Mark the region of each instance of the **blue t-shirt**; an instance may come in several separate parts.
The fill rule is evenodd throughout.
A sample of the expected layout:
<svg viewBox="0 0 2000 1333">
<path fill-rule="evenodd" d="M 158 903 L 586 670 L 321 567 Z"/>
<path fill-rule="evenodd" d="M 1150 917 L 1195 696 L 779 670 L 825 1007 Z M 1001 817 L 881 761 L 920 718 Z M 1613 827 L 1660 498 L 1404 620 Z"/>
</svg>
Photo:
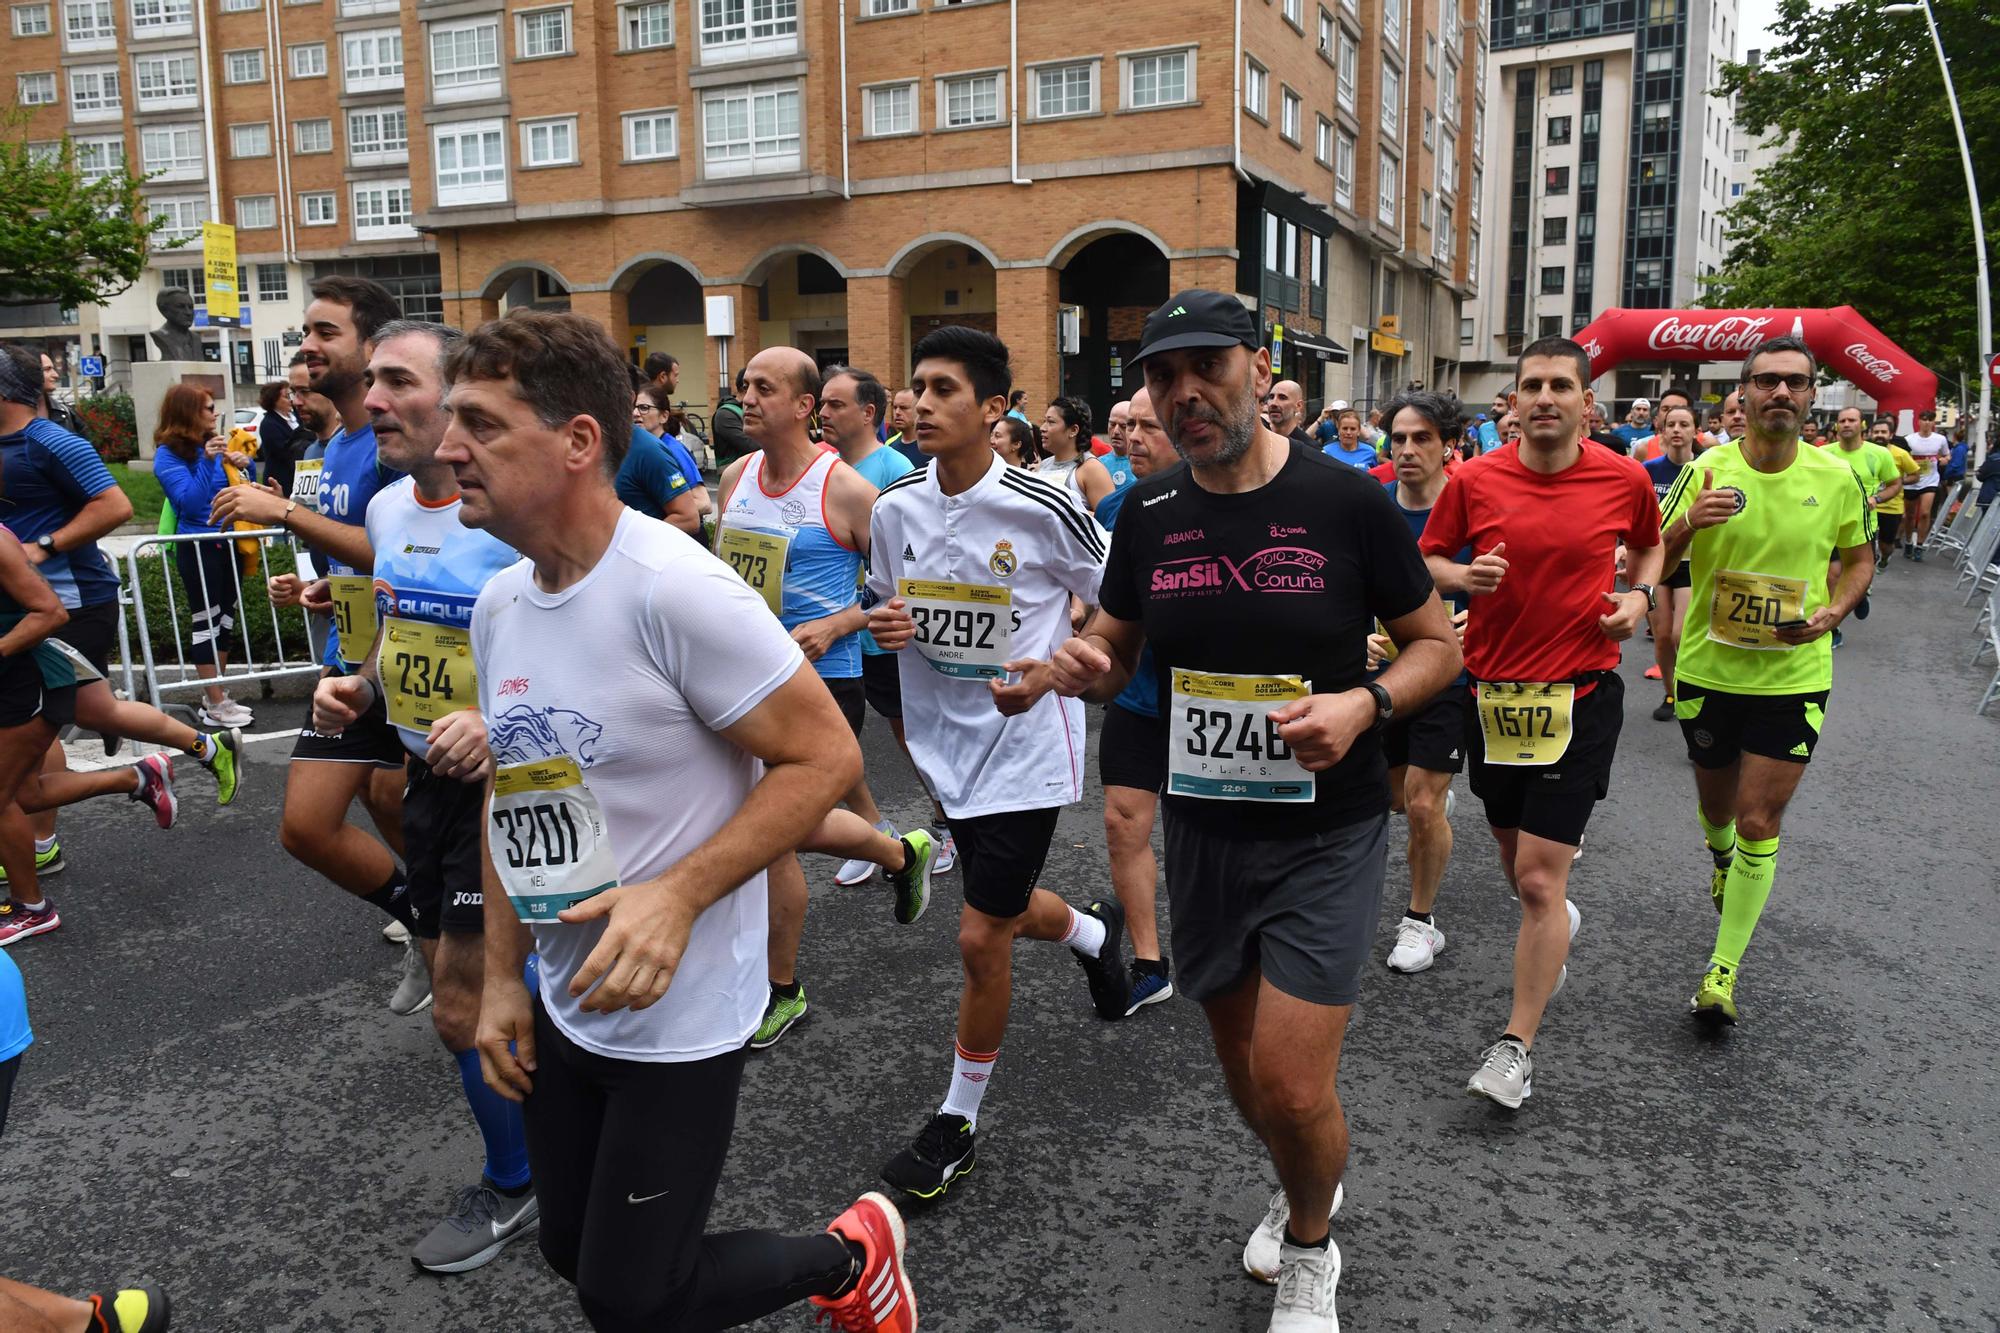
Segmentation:
<svg viewBox="0 0 2000 1333">
<path fill-rule="evenodd" d="M 617 473 L 614 484 L 617 495 L 626 506 L 655 519 L 663 519 L 668 506 L 681 495 L 689 492 L 700 474 L 689 465 L 681 464 L 662 438 L 634 426 L 626 455 Z"/>
<path fill-rule="evenodd" d="M 1375 449 L 1364 442 L 1358 444 L 1353 451 L 1346 450 L 1337 441 L 1322 450 L 1328 456 L 1351 467 L 1366 472 L 1378 465 L 1381 460 Z"/>
<path fill-rule="evenodd" d="M 375 433 L 371 424 L 356 431 L 341 430 L 326 445 L 318 494 L 319 513 L 347 525 L 364 526 L 368 504 L 377 492 L 404 475 L 378 464 Z M 337 630 L 329 625 L 323 663 L 340 671 L 349 668 L 339 654 Z M 356 573 L 353 568 L 329 557 L 326 561 L 327 573 L 344 575 Z"/>
<path fill-rule="evenodd" d="M 880 491 L 900 477 L 914 470 L 916 466 L 893 445 L 876 449 L 855 465 L 855 470 Z M 885 655 L 867 631 L 863 630 L 860 635 L 861 649 L 865 656 Z M 866 570 L 864 565 L 864 586 Z"/>
<path fill-rule="evenodd" d="M 1128 684 L 1113 701 L 1115 705 L 1140 716 L 1157 719 L 1159 715 L 1157 674 L 1150 644 L 1143 644 L 1139 661 Z"/>
<path fill-rule="evenodd" d="M 913 468 L 924 466 L 927 461 L 914 438 L 906 438 L 901 431 L 885 440 L 887 447 L 894 450 L 911 462 Z"/>
<path fill-rule="evenodd" d="M 1316 423 L 1312 429 L 1312 433 L 1322 447 L 1338 443 L 1338 424 L 1336 420 L 1323 420 Z"/>
<path fill-rule="evenodd" d="M 1099 524 L 1108 531 L 1114 530 L 1126 498 L 1131 492 L 1130 485 L 1110 491 L 1102 498 L 1093 512 Z"/>
<path fill-rule="evenodd" d="M 221 459 L 199 452 L 194 462 L 189 462 L 169 448 L 159 448 L 156 453 L 154 463 L 155 476 L 167 500 L 172 504 L 176 521 L 176 532 L 182 534 L 214 533 L 220 530 L 208 518 L 216 494 L 229 485 Z"/>
<path fill-rule="evenodd" d="M 1652 437 L 1656 432 L 1652 425 L 1637 425 L 1626 423 L 1611 428 L 1610 433 L 1625 441 L 1628 447 L 1635 446 L 1641 441 Z"/>
<path fill-rule="evenodd" d="M 1111 475 L 1115 489 L 1121 490 L 1130 486 L 1134 479 L 1129 456 L 1118 454 L 1115 450 L 1107 454 L 1100 456 L 1099 460 Z"/>
<path fill-rule="evenodd" d="M 4 951 L 0 951 L 0 1062 L 14 1058 L 27 1049 L 33 1041 L 22 978 L 17 965 Z"/>
<path fill-rule="evenodd" d="M 1685 465 L 1673 462 L 1666 455 L 1662 454 L 1642 464 L 1650 478 L 1658 500 L 1663 504 L 1669 491 Z"/>
<path fill-rule="evenodd" d="M 32 419 L 21 432 L 0 438 L 0 498 L 4 498 L 4 525 L 25 545 L 66 525 L 91 500 L 117 484 L 92 445 L 46 418 Z M 116 601 L 120 580 L 94 542 L 48 557 L 38 568 L 68 610 Z"/>
</svg>

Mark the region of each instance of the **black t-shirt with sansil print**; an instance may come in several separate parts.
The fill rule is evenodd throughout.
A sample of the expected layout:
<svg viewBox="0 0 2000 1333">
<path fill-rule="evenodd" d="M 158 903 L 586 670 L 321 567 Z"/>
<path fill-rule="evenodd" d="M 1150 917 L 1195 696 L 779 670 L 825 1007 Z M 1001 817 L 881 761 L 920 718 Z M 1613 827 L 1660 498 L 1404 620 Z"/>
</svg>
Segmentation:
<svg viewBox="0 0 2000 1333">
<path fill-rule="evenodd" d="M 1337 693 L 1365 681 L 1365 641 L 1376 620 L 1391 621 L 1419 609 L 1434 587 L 1409 529 L 1379 482 L 1295 442 L 1289 457 L 1271 483 L 1244 494 L 1211 494 L 1180 467 L 1136 484 L 1122 511 L 1099 596 L 1108 615 L 1141 625 L 1159 668 L 1161 717 L 1171 725 L 1167 801 L 1171 813 L 1220 836 L 1255 838 L 1299 836 L 1357 822 L 1387 810 L 1386 773 L 1376 732 L 1365 732 L 1339 764 L 1310 777 L 1311 799 L 1302 799 L 1299 772 L 1262 717 L 1284 699 L 1232 692 L 1213 677 L 1297 676 L 1315 693 Z"/>
</svg>

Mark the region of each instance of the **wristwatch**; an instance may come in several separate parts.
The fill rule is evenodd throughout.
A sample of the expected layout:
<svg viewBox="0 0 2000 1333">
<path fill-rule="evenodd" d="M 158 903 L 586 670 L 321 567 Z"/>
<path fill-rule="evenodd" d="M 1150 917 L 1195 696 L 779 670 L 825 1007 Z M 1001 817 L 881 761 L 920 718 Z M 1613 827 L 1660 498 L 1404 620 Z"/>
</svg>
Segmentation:
<svg viewBox="0 0 2000 1333">
<path fill-rule="evenodd" d="M 55 544 L 54 533 L 43 534 L 35 544 L 47 555 L 51 556 L 58 553 Z"/>
<path fill-rule="evenodd" d="M 1643 592 L 1647 598 L 1649 611 L 1657 610 L 1657 601 L 1654 586 L 1650 584 L 1640 583 L 1632 586 L 1628 591 Z"/>
<path fill-rule="evenodd" d="M 1364 685 L 1376 702 L 1376 726 L 1384 725 L 1392 719 L 1394 712 L 1393 700 L 1386 688 L 1373 680 Z"/>
<path fill-rule="evenodd" d="M 279 526 L 289 529 L 291 515 L 297 507 L 297 500 L 290 500 L 278 521 Z"/>
</svg>

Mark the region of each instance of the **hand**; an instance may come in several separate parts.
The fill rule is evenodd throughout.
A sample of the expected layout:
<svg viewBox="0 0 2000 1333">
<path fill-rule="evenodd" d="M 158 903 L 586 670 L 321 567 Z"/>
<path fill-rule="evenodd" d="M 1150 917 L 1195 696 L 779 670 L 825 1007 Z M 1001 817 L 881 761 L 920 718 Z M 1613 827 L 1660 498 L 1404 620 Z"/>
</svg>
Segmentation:
<svg viewBox="0 0 2000 1333">
<path fill-rule="evenodd" d="M 488 976 L 477 1016 L 476 1042 L 484 1081 L 494 1092 L 511 1101 L 520 1102 L 533 1091 L 531 1077 L 536 1067 L 531 998 L 517 968 L 508 975 Z"/>
<path fill-rule="evenodd" d="M 835 629 L 832 616 L 800 623 L 790 631 L 791 638 L 802 650 L 808 661 L 815 662 L 821 659 L 842 636 Z"/>
<path fill-rule="evenodd" d="M 1028 712 L 1054 687 L 1048 663 L 1033 659 L 1018 659 L 1003 664 L 1003 669 L 1009 673 L 1019 673 L 1020 681 L 1011 684 L 1001 680 L 989 680 L 989 689 L 997 709 L 1003 716 L 1014 716 Z"/>
<path fill-rule="evenodd" d="M 606 918 L 606 930 L 569 985 L 571 997 L 586 997 L 579 1006 L 583 1011 L 607 1013 L 630 1007 L 635 1012 L 648 1008 L 665 994 L 682 959 L 696 915 L 670 876 L 609 889 L 559 913 L 559 920 L 571 925 Z"/>
<path fill-rule="evenodd" d="M 1470 595 L 1480 595 L 1493 592 L 1499 587 L 1509 567 L 1509 562 L 1503 558 L 1505 544 L 1503 540 L 1486 553 L 1478 555 L 1468 564 L 1464 577 L 1465 591 Z"/>
<path fill-rule="evenodd" d="M 879 605 L 869 612 L 867 627 L 878 646 L 886 652 L 900 651 L 908 645 L 914 633 L 914 621 L 907 611 L 905 599 L 893 598 L 887 602 Z"/>
<path fill-rule="evenodd" d="M 251 465 L 251 460 L 249 455 L 233 450 L 225 450 L 223 457 L 225 462 L 230 466 L 240 471 L 247 470 Z"/>
<path fill-rule="evenodd" d="M 218 491 L 212 502 L 210 520 L 217 525 L 235 521 L 246 521 L 259 526 L 276 526 L 283 517 L 291 500 L 272 483 L 256 484 L 245 483 L 228 487 Z"/>
<path fill-rule="evenodd" d="M 1462 656 L 1464 650 L 1466 629 L 1469 616 L 1469 610 L 1460 610 L 1453 614 L 1451 622 L 1457 637 Z"/>
<path fill-rule="evenodd" d="M 340 734 L 347 726 L 356 722 L 374 701 L 376 689 L 372 681 L 359 675 L 326 677 L 320 681 L 314 691 L 311 714 L 313 730 L 321 734 Z"/>
<path fill-rule="evenodd" d="M 1112 665 L 1111 657 L 1084 638 L 1074 637 L 1061 644 L 1048 664 L 1051 688 L 1062 697 L 1080 697 L 1111 671 Z"/>
<path fill-rule="evenodd" d="M 1070 600 L 1070 626 L 1073 634 L 1079 634 L 1089 619 L 1090 607 L 1073 594 Z"/>
<path fill-rule="evenodd" d="M 220 458 L 226 450 L 227 442 L 225 437 L 218 435 L 208 439 L 204 444 L 204 454 L 209 458 Z"/>
<path fill-rule="evenodd" d="M 1829 607 L 1823 606 L 1812 613 L 1805 625 L 1793 628 L 1778 628 L 1773 631 L 1773 637 L 1784 643 L 1795 646 L 1807 644 L 1831 632 L 1838 624 L 1841 618 Z"/>
<path fill-rule="evenodd" d="M 1387 635 L 1371 633 L 1366 637 L 1365 658 L 1365 669 L 1372 672 L 1380 668 L 1387 659 L 1391 643 Z"/>
<path fill-rule="evenodd" d="M 1702 488 L 1697 498 L 1682 515 L 1691 531 L 1717 526 L 1735 516 L 1738 511 L 1738 497 L 1735 492 L 1728 490 L 1718 491 L 1714 489 L 1712 469 L 1704 469 Z"/>
<path fill-rule="evenodd" d="M 1622 580 L 1627 574 L 1627 548 L 1623 542 L 1619 542 L 1616 547 L 1615 555 L 1614 572 L 1616 578 Z"/>
<path fill-rule="evenodd" d="M 428 735 L 429 747 L 426 753 L 426 761 L 437 775 L 463 782 L 484 781 L 493 772 L 493 763 L 482 715 L 476 708 L 465 708 L 447 715 L 433 724 Z"/>
<path fill-rule="evenodd" d="M 1284 705 L 1268 714 L 1278 725 L 1280 736 L 1303 767 L 1315 773 L 1331 767 L 1344 757 L 1357 738 L 1374 724 L 1378 709 L 1373 694 L 1360 688 L 1330 695 L 1317 693 Z"/>
<path fill-rule="evenodd" d="M 331 616 L 334 608 L 330 593 L 330 585 L 328 579 L 319 579 L 304 585 L 300 595 L 300 604 L 308 613 Z"/>
<path fill-rule="evenodd" d="M 304 583 L 300 576 L 294 573 L 273 576 L 267 579 L 267 592 L 272 606 L 280 608 L 301 605 Z"/>
<path fill-rule="evenodd" d="M 48 552 L 37 542 L 20 542 L 24 557 L 32 565 L 41 565 L 48 557 Z"/>
<path fill-rule="evenodd" d="M 1607 639 L 1616 642 L 1629 639 L 1644 620 L 1648 605 L 1644 592 L 1628 591 L 1624 593 L 1602 593 L 1602 597 L 1612 608 L 1609 614 L 1599 615 L 1598 622 L 1601 631 Z"/>
</svg>

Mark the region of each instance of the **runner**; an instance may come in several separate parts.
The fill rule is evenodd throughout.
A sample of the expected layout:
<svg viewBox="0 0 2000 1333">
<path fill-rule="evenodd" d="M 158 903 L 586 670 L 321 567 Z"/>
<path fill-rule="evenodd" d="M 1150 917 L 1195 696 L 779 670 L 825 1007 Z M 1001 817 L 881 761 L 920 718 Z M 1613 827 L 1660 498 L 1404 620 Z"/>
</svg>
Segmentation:
<svg viewBox="0 0 2000 1333">
<path fill-rule="evenodd" d="M 313 727 L 321 735 L 337 735 L 381 707 L 409 757 L 402 814 L 407 852 L 408 906 L 433 989 L 432 1025 L 458 1067 L 464 1095 L 485 1143 L 485 1171 L 478 1183 L 458 1191 L 446 1216 L 412 1249 L 412 1263 L 430 1273 L 459 1273 L 485 1265 L 536 1221 L 519 1108 L 484 1085 L 475 1041 L 482 981 L 484 915 L 479 853 L 484 785 L 492 767 L 475 682 L 467 663 L 472 605 L 484 584 L 520 558 L 509 546 L 459 522 L 461 500 L 450 468 L 435 458 L 447 421 L 442 405 L 444 359 L 463 334 L 441 325 L 398 320 L 381 326 L 370 341 L 366 403 L 382 463 L 406 475 L 370 498 L 365 527 L 373 552 L 372 655 L 351 674 L 325 677 L 314 692 Z"/>
<path fill-rule="evenodd" d="M 1920 468 L 1918 475 L 1906 482 L 1903 490 L 1907 505 L 1908 521 L 1903 530 L 1904 554 L 1906 559 L 1922 562 L 1941 479 L 1941 466 L 1950 456 L 1950 440 L 1936 430 L 1937 412 L 1928 408 L 1919 414 L 1917 431 L 1906 438 L 1905 446 Z"/>
<path fill-rule="evenodd" d="M 764 865 L 807 835 L 859 773 L 859 753 L 824 685 L 751 588 L 674 531 L 622 507 L 611 484 L 629 432 L 631 396 L 621 351 L 584 316 L 523 311 L 486 325 L 454 349 L 447 366 L 451 420 L 437 460 L 450 464 L 464 500 L 460 519 L 528 557 L 488 582 L 473 613 L 473 656 L 497 771 L 489 787 L 485 883 L 486 953 L 478 1042 L 488 1085 L 522 1107 L 541 1216 L 540 1248 L 598 1331 L 736 1327 L 810 1296 L 843 1330 L 916 1330 L 916 1303 L 902 1265 L 902 1220 L 886 1198 L 865 1194 L 821 1235 L 795 1238 L 754 1231 L 703 1234 L 732 1135 L 746 1046 L 766 1007 Z M 522 980 L 531 944 L 540 956 L 534 998 Z"/>
<path fill-rule="evenodd" d="M 1921 467 L 1896 438 L 1890 418 L 1878 418 L 1870 428 L 1870 440 L 1887 450 L 1896 468 L 1901 485 L 1885 491 L 1876 511 L 1878 556 L 1876 571 L 1878 575 L 1893 568 L 1892 558 L 1896 550 L 1906 508 L 1903 492 L 1909 481 L 1921 473 Z"/>
<path fill-rule="evenodd" d="M 1367 471 L 1376 466 L 1379 460 L 1374 446 L 1362 442 L 1362 417 L 1358 411 L 1349 408 L 1339 411 L 1336 416 L 1337 442 L 1323 446 L 1323 452 L 1328 456 L 1354 469 Z"/>
<path fill-rule="evenodd" d="M 1740 1016 L 1735 994 L 1743 954 L 1772 892 L 1782 819 L 1816 747 L 1832 682 L 1831 630 L 1859 604 L 1875 568 L 1866 492 L 1846 466 L 1823 451 L 1800 447 L 1799 424 L 1812 400 L 1817 361 L 1803 339 L 1788 335 L 1765 340 L 1744 360 L 1741 391 L 1750 403 L 1746 438 L 1708 454 L 1679 480 L 1666 505 L 1668 557 L 1690 550 L 1695 594 L 1686 625 L 1676 710 L 1696 772 L 1699 820 L 1713 863 L 1710 892 L 1722 918 L 1708 966 L 1689 1005 L 1698 1020 L 1733 1025 Z M 1838 551 L 1843 573 L 1829 597 L 1823 578 L 1828 550 Z"/>
<path fill-rule="evenodd" d="M 1244 1118 L 1269 1151 L 1282 1184 L 1243 1253 L 1246 1270 L 1277 1285 L 1272 1333 L 1338 1330 L 1335 1299 L 1341 1259 L 1328 1222 L 1340 1204 L 1348 1134 L 1335 1085 L 1342 1042 L 1375 926 L 1385 870 L 1388 795 L 1378 729 L 1399 710 L 1418 708 L 1456 673 L 1460 662 L 1449 623 L 1406 527 L 1378 483 L 1260 424 L 1256 408 L 1272 374 L 1257 318 L 1228 293 L 1189 289 L 1149 315 L 1135 359 L 1186 469 L 1139 485 L 1104 577 L 1104 605 L 1081 637 L 1064 643 L 1052 668 L 1060 692 L 1104 699 L 1121 691 L 1146 641 L 1160 666 L 1159 704 L 1167 711 L 1166 872 L 1181 990 L 1203 1005 L 1227 1086 Z M 1365 635 L 1378 618 L 1404 650 L 1378 682 L 1364 676 Z"/>
<path fill-rule="evenodd" d="M 1722 437 L 1716 441 L 1717 446 L 1742 439 L 1745 431 L 1746 417 L 1742 396 L 1739 391 L 1731 391 L 1723 400 L 1721 417 L 1722 423 Z"/>
<path fill-rule="evenodd" d="M 1125 916 L 1116 901 L 1091 903 L 1082 913 L 1037 884 L 1061 808 L 1081 798 L 1086 740 L 1083 706 L 1048 694 L 1052 682 L 1045 658 L 1068 633 L 1071 596 L 1094 603 L 1105 554 L 1105 535 L 1068 489 L 1006 464 L 988 444 L 993 426 L 1006 409 L 1011 378 L 1007 347 L 989 333 L 950 325 L 928 334 L 914 347 L 917 438 L 931 464 L 887 487 L 873 510 L 869 627 L 884 650 L 899 653 L 912 758 L 951 819 L 962 852 L 965 900 L 957 936 L 964 973 L 949 1094 L 912 1142 L 881 1173 L 892 1187 L 919 1198 L 936 1198 L 974 1165 L 976 1131 L 1010 1013 L 1012 942 L 1024 938 L 1067 944 L 1083 966 L 1098 1017 L 1117 1020 L 1129 1007 L 1130 980 L 1120 955 Z"/>
<path fill-rule="evenodd" d="M 806 432 L 823 388 L 812 358 L 794 348 L 776 347 L 761 351 L 746 367 L 742 401 L 746 431 L 759 448 L 732 463 L 722 476 L 717 551 L 759 594 L 812 662 L 857 738 L 865 716 L 859 633 L 867 620 L 860 606 L 861 572 L 869 550 L 869 515 L 878 492 L 834 451 L 815 444 Z M 913 924 L 927 905 L 932 841 L 922 829 L 906 837 L 883 831 L 882 818 L 863 777 L 843 797 L 849 809 L 835 813 L 801 844 L 802 849 L 888 866 L 900 924 Z M 778 1041 L 810 1008 L 795 969 L 808 901 L 806 881 L 795 856 L 786 851 L 770 865 L 769 996 L 766 1012 L 751 1045 L 762 1050 Z"/>
<path fill-rule="evenodd" d="M 914 394 L 906 387 L 892 393 L 888 426 L 891 432 L 884 443 L 900 452 L 915 467 L 923 466 L 925 459 L 918 447 L 914 433 Z"/>
<path fill-rule="evenodd" d="M 1648 619 L 1653 637 L 1656 666 L 1664 693 L 1663 702 L 1651 712 L 1656 722 L 1673 719 L 1675 669 L 1680 632 L 1692 597 L 1690 575 L 1686 560 L 1681 561 L 1664 577 Z M 1657 502 L 1662 506 L 1676 479 L 1695 456 L 1696 431 L 1691 407 L 1684 401 L 1663 407 L 1657 418 L 1659 452 L 1644 462 Z"/>
<path fill-rule="evenodd" d="M 1532 1048 L 1547 1003 L 1566 977 L 1566 958 L 1581 916 L 1566 895 L 1568 877 L 1595 803 L 1606 796 L 1623 713 L 1618 644 L 1632 636 L 1656 600 L 1652 586 L 1661 567 L 1658 506 L 1644 468 L 1580 436 L 1592 395 L 1588 355 L 1570 339 L 1555 337 L 1529 343 L 1518 360 L 1513 408 L 1523 419 L 1521 441 L 1466 463 L 1435 506 L 1420 545 L 1441 589 L 1470 596 L 1464 648 L 1475 713 L 1467 728 L 1472 790 L 1483 799 L 1504 872 L 1524 912 L 1515 954 L 1512 1010 L 1500 1038 L 1486 1049 L 1466 1091 L 1515 1109 L 1532 1093 Z M 1630 591 L 1614 593 L 1615 549 L 1625 543 Z M 1477 554 L 1468 567 L 1456 564 L 1453 555 L 1469 545 Z"/>
<path fill-rule="evenodd" d="M 1114 490 L 1100 501 L 1097 507 L 1099 522 L 1110 531 L 1113 525 L 1113 519 L 1105 517 L 1102 512 L 1108 504 L 1114 516 L 1119 506 L 1112 503 L 1132 482 L 1134 475 L 1129 459 L 1130 450 L 1131 410 L 1129 402 L 1113 403 L 1108 419 L 1107 428 L 1109 434 L 1110 452 L 1101 456 L 1099 460 L 1112 478 Z"/>
<path fill-rule="evenodd" d="M 1896 461 L 1887 448 L 1864 438 L 1865 422 L 1859 408 L 1846 407 L 1836 415 L 1834 451 L 1854 472 L 1863 489 L 1865 506 L 1875 518 L 1878 531 L 1883 521 L 1881 509 L 1888 498 L 1900 495 L 1903 478 Z M 1829 566 L 1829 597 L 1837 587 L 1843 565 L 1836 556 Z M 1853 613 L 1857 620 L 1866 619 L 1870 610 L 1869 594 L 1865 589 Z M 1842 639 L 1836 631 L 1833 646 L 1839 647 Z M 1889 541 L 1893 552 L 1893 535 Z"/>
<path fill-rule="evenodd" d="M 702 540 L 704 519 L 712 506 L 699 470 L 677 441 L 665 432 L 671 405 L 667 389 L 649 381 L 636 387 L 632 411 L 633 441 L 614 484 L 622 503 Z"/>
</svg>

